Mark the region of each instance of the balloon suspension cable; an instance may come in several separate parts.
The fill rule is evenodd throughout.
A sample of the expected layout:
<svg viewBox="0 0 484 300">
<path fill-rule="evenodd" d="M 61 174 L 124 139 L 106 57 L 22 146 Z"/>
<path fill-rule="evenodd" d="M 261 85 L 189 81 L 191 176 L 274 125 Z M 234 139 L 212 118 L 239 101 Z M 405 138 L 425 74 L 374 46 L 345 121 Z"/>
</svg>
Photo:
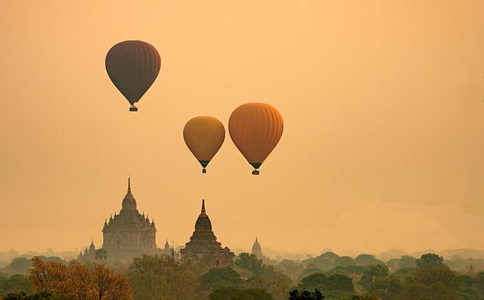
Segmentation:
<svg viewBox="0 0 484 300">
<path fill-rule="evenodd" d="M 203 172 L 204 174 L 207 173 L 205 168 L 203 168 L 202 170 L 202 174 Z"/>
<path fill-rule="evenodd" d="M 133 103 L 129 109 L 130 112 L 137 112 L 138 110 L 138 109 Z"/>
<path fill-rule="evenodd" d="M 252 171 L 252 175 L 259 175 L 260 171 L 259 173 L 259 170 L 255 169 Z"/>
</svg>

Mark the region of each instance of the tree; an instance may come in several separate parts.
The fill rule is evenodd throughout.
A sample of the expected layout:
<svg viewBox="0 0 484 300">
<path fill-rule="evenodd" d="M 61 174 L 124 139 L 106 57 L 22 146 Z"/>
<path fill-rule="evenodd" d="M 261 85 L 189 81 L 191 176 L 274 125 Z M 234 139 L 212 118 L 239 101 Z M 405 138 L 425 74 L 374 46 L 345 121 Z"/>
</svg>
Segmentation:
<svg viewBox="0 0 484 300">
<path fill-rule="evenodd" d="M 480 294 L 481 295 L 484 297 L 484 272 L 480 272 L 474 277 L 473 282 L 476 289 Z"/>
<path fill-rule="evenodd" d="M 27 274 L 28 270 L 32 267 L 32 263 L 29 259 L 22 257 L 17 257 L 19 258 L 14 258 L 10 264 L 3 269 L 3 273 L 4 272 L 11 275 L 16 274 Z"/>
<path fill-rule="evenodd" d="M 313 291 L 309 291 L 304 289 L 300 291 L 296 289 L 292 290 L 289 294 L 289 300 L 321 300 L 325 298 L 321 292 L 317 288 Z"/>
<path fill-rule="evenodd" d="M 149 256 L 145 255 L 140 258 L 135 258 L 129 268 L 128 277 L 132 283 L 135 299 L 145 300 L 166 299 L 189 300 L 198 298 L 197 292 L 200 286 L 200 282 L 193 273 L 189 270 L 187 266 L 175 261 L 172 257 L 166 256 Z"/>
<path fill-rule="evenodd" d="M 418 299 L 441 300 L 449 300 L 460 299 L 460 289 L 462 285 L 462 278 L 458 276 L 445 265 L 443 264 L 443 260 L 437 256 L 425 256 L 420 265 L 417 259 L 417 267 L 410 276 L 407 277 L 404 282 L 404 288 L 400 296 L 401 299 Z"/>
<path fill-rule="evenodd" d="M 302 279 L 302 280 L 298 287 L 299 289 L 303 289 L 311 290 L 316 289 L 323 290 L 325 287 L 327 276 L 322 273 L 316 273 L 308 276 Z"/>
<path fill-rule="evenodd" d="M 312 264 L 310 264 L 300 273 L 299 278 L 304 278 L 312 274 L 319 273 L 323 272 L 323 269 L 321 269 Z"/>
<path fill-rule="evenodd" d="M 349 293 L 353 293 L 354 291 L 354 286 L 352 280 L 352 279 L 347 276 L 340 274 L 333 274 L 335 275 L 331 275 L 326 279 L 323 292 L 324 291 L 332 292 Z"/>
<path fill-rule="evenodd" d="M 354 286 L 351 278 L 347 276 L 340 274 L 333 274 L 327 277 L 327 276 L 321 273 L 317 273 L 308 276 L 303 279 L 300 284 L 297 288 L 303 290 L 318 290 L 322 291 L 325 295 L 334 297 L 337 296 L 347 295 L 354 292 Z"/>
<path fill-rule="evenodd" d="M 246 282 L 245 285 L 249 288 L 253 288 L 264 289 L 269 293 L 277 300 L 287 299 L 287 294 L 293 284 L 290 278 L 278 271 L 272 266 L 266 266 L 264 265 L 258 275 L 251 276 Z"/>
<path fill-rule="evenodd" d="M 357 265 L 366 266 L 376 265 L 380 264 L 384 264 L 383 262 L 377 259 L 372 255 L 366 254 L 361 254 L 354 259 L 356 260 L 354 260 Z"/>
<path fill-rule="evenodd" d="M 365 270 L 359 282 L 360 286 L 365 290 L 368 291 L 370 288 L 371 284 L 372 284 L 378 279 L 384 278 L 388 276 L 389 272 L 388 268 L 385 265 L 379 264 L 378 265 L 368 266 Z"/>
<path fill-rule="evenodd" d="M 249 275 L 253 275 L 257 276 L 262 272 L 263 266 L 262 260 L 258 259 L 254 254 L 242 253 L 240 255 L 235 258 L 234 262 L 235 268 L 236 266 L 237 271 L 247 271 L 251 274 Z"/>
<path fill-rule="evenodd" d="M 16 274 L 7 278 L 1 279 L 0 280 L 0 294 L 12 293 L 15 292 L 24 292 L 28 293 L 31 289 L 29 282 L 28 276 L 20 274 Z"/>
<path fill-rule="evenodd" d="M 292 260 L 284 259 L 277 265 L 277 269 L 283 273 L 291 278 L 292 280 L 296 280 L 303 270 L 303 266 L 302 264 Z"/>
<path fill-rule="evenodd" d="M 410 268 L 416 268 L 416 258 L 409 256 L 402 256 L 400 259 L 398 266 L 399 269 Z"/>
<path fill-rule="evenodd" d="M 335 263 L 337 267 L 338 266 L 342 266 L 343 267 L 347 266 L 351 266 L 355 265 L 355 261 L 351 257 L 347 256 L 342 256 L 337 258 Z"/>
<path fill-rule="evenodd" d="M 389 277 L 378 278 L 369 286 L 369 292 L 379 297 L 383 300 L 389 300 L 396 299 L 398 295 L 402 292 L 403 286 L 399 279 L 395 277 L 391 276 Z"/>
<path fill-rule="evenodd" d="M 367 267 L 362 266 L 351 265 L 347 266 L 338 266 L 329 271 L 325 273 L 326 275 L 339 274 L 345 275 L 351 277 L 362 277 L 358 275 L 362 275 L 367 268 Z"/>
<path fill-rule="evenodd" d="M 421 256 L 421 258 L 416 260 L 417 269 L 418 268 L 439 268 L 444 266 L 444 259 L 441 257 L 435 254 L 429 253 L 430 254 L 425 254 Z"/>
<path fill-rule="evenodd" d="M 201 282 L 202 288 L 208 290 L 212 290 L 219 289 L 227 287 L 237 287 L 243 282 L 239 275 L 236 271 L 229 267 L 222 268 L 215 268 L 211 269 L 205 274 L 201 278 Z"/>
<path fill-rule="evenodd" d="M 131 286 L 126 278 L 101 265 L 96 265 L 89 267 L 73 261 L 67 265 L 55 262 L 45 262 L 38 257 L 32 258 L 33 266 L 29 271 L 30 277 L 30 281 L 35 291 L 40 292 L 46 291 L 58 296 L 60 299 L 79 300 L 110 300 L 114 299 L 121 300 L 132 300 L 132 295 Z"/>
<path fill-rule="evenodd" d="M 275 300 L 272 296 L 263 289 L 241 289 L 234 287 L 229 287 L 227 288 L 219 289 L 212 292 L 209 296 L 209 300 Z"/>
<path fill-rule="evenodd" d="M 335 267 L 340 257 L 334 253 L 329 251 L 317 257 L 308 259 L 304 261 L 303 260 L 303 264 L 307 266 L 312 265 L 316 267 L 318 269 L 323 271 L 327 271 Z"/>
<path fill-rule="evenodd" d="M 2 299 L 7 300 L 64 300 L 49 292 L 42 292 L 31 295 L 27 295 L 25 292 L 14 293 L 10 293 L 4 298 Z"/>
</svg>

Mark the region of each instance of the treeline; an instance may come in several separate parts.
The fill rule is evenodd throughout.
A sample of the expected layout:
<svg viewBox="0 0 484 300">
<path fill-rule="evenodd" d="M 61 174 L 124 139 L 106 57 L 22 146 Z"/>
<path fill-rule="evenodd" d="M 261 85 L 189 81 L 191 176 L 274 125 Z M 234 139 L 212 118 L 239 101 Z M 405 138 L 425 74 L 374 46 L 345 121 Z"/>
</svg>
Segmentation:
<svg viewBox="0 0 484 300">
<path fill-rule="evenodd" d="M 390 264 L 380 261 L 369 255 L 361 255 L 355 258 L 343 257 L 329 252 L 320 256 L 300 262 L 287 260 L 278 262 L 266 260 L 264 262 L 253 255 L 242 253 L 235 258 L 233 267 L 211 268 L 201 264 L 185 265 L 169 256 L 146 256 L 136 259 L 127 267 L 115 271 L 101 263 L 83 264 L 76 262 L 47 262 L 39 258 L 32 259 L 28 275 L 16 275 L 0 277 L 0 293 L 5 300 L 62 299 L 84 300 L 97 299 L 105 300 L 124 299 L 146 300 L 165 299 L 189 300 L 194 299 L 221 300 L 288 300 L 312 299 L 371 300 L 400 300 L 413 299 L 444 300 L 462 299 L 471 300 L 484 299 L 484 272 L 466 274 L 453 271 L 445 263 L 442 257 L 434 254 L 426 254 L 417 259 L 405 256 Z"/>
</svg>

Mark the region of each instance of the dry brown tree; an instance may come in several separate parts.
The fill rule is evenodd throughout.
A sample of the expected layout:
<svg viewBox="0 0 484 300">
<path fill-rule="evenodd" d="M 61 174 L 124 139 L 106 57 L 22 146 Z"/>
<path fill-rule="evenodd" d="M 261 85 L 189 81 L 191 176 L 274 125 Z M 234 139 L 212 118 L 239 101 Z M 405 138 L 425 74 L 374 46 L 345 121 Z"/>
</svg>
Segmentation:
<svg viewBox="0 0 484 300">
<path fill-rule="evenodd" d="M 66 265 L 54 262 L 44 262 L 40 258 L 36 257 L 32 259 L 33 265 L 29 272 L 31 283 L 35 292 L 48 291 L 62 298 L 77 300 L 133 300 L 131 284 L 127 279 L 104 266 L 96 264 L 91 267 L 73 261 Z"/>
</svg>

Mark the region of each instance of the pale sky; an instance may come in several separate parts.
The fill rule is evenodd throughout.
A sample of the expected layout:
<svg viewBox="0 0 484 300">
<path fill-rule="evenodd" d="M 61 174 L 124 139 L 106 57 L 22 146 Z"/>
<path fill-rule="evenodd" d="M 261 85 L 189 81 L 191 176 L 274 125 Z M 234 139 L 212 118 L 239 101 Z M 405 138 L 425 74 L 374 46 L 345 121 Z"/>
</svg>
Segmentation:
<svg viewBox="0 0 484 300">
<path fill-rule="evenodd" d="M 249 249 L 257 234 L 262 246 L 285 251 L 317 252 L 328 247 L 337 251 L 377 252 L 395 248 L 407 250 L 457 248 L 484 249 L 484 51 L 483 0 L 419 0 L 179 1 L 29 1 L 4 0 L 0 2 L 0 60 L 1 108 L 0 112 L 1 168 L 0 250 L 77 250 L 92 240 L 101 247 L 103 220 L 120 210 L 129 172 L 139 209 L 155 219 L 159 247 L 167 238 L 183 245 L 190 239 L 203 197 L 218 240 L 232 249 Z M 280 143 L 261 168 L 261 176 L 251 176 L 251 168 L 227 136 L 224 144 L 209 166 L 207 174 L 201 175 L 201 168 L 184 144 L 182 133 L 185 122 L 198 114 L 218 117 L 226 127 L 231 111 L 245 102 L 267 102 L 278 108 L 284 118 L 285 130 Z M 157 48 L 162 60 L 161 74 L 139 103 L 139 113 L 128 113 L 129 104 L 110 82 L 104 67 L 105 54 L 113 44 L 132 39 L 146 40 Z"/>
</svg>

